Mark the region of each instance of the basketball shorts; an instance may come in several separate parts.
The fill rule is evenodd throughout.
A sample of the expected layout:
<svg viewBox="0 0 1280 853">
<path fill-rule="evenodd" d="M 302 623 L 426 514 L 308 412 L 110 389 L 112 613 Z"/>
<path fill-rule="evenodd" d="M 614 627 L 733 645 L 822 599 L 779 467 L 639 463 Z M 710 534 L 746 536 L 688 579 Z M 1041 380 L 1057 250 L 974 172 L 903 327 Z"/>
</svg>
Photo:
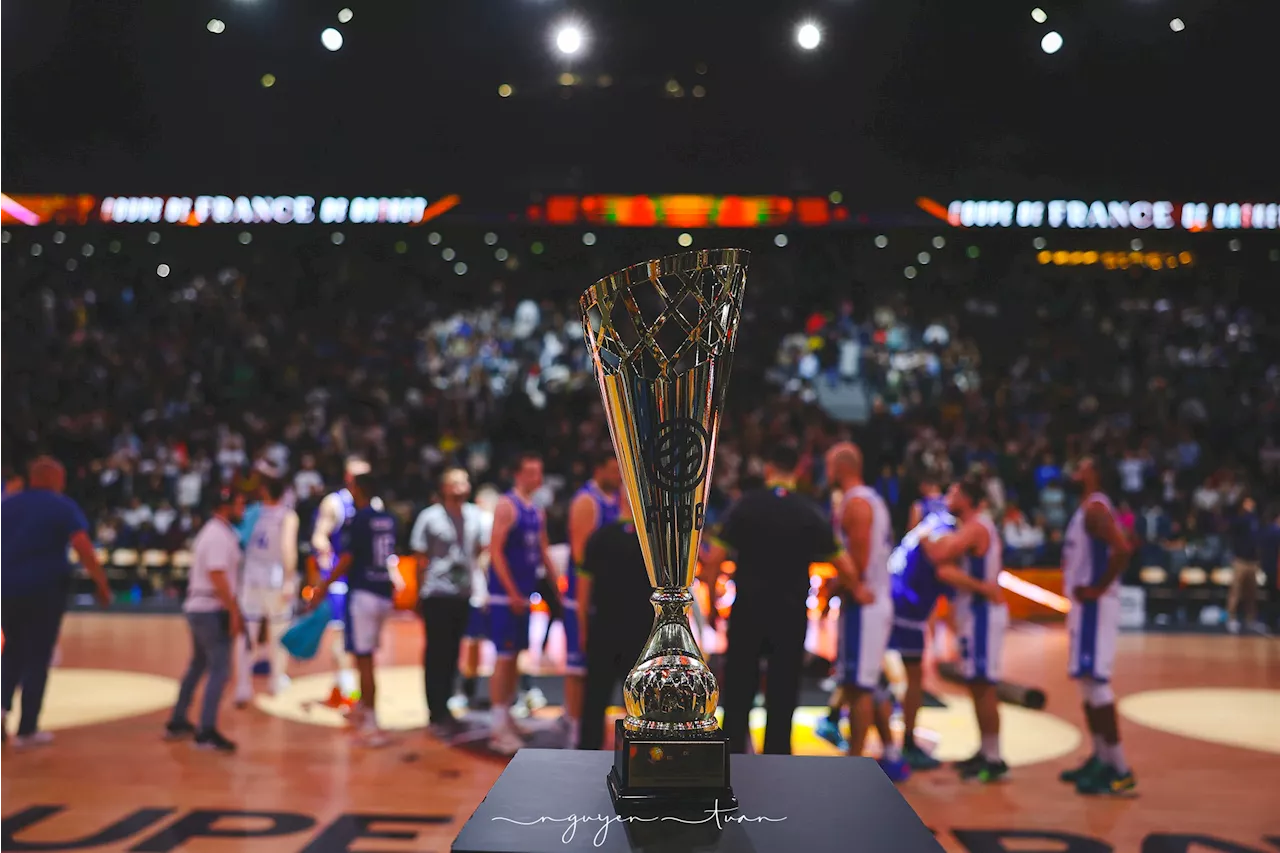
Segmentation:
<svg viewBox="0 0 1280 853">
<path fill-rule="evenodd" d="M 1118 596 L 1105 596 L 1094 602 L 1072 602 L 1067 621 L 1069 640 L 1069 674 L 1073 679 L 1088 678 L 1101 682 L 1107 682 L 1112 678 L 1120 623 L 1121 603 Z"/>
<path fill-rule="evenodd" d="M 486 638 L 489 633 L 488 609 L 472 605 L 469 611 L 468 620 L 462 636 L 467 639 L 477 640 Z"/>
<path fill-rule="evenodd" d="M 566 640 L 566 675 L 585 675 L 586 669 L 586 659 L 581 647 L 580 636 L 580 627 L 578 621 L 578 603 L 574 600 L 566 598 L 563 603 L 565 609 L 563 622 Z"/>
<path fill-rule="evenodd" d="M 530 618 L 528 610 L 520 614 L 514 613 L 507 604 L 505 597 L 491 598 L 489 606 L 489 638 L 494 644 L 497 657 L 512 657 L 529 647 Z"/>
<path fill-rule="evenodd" d="M 358 589 L 349 591 L 345 598 L 344 617 L 345 636 L 344 640 L 346 651 L 357 656 L 371 655 L 377 650 L 383 625 L 394 609 L 393 598 L 381 596 L 367 590 Z"/>
<path fill-rule="evenodd" d="M 997 683 L 1000 679 L 1004 638 L 1009 621 L 1008 607 L 977 601 L 974 605 L 956 609 L 956 627 L 960 656 L 959 666 L 962 678 L 969 682 Z"/>
<path fill-rule="evenodd" d="M 247 622 L 259 622 L 265 620 L 275 623 L 287 622 L 291 619 L 293 611 L 293 601 L 285 600 L 281 590 L 272 587 L 255 585 L 242 588 L 239 598 L 241 613 Z"/>
<path fill-rule="evenodd" d="M 841 608 L 839 627 L 838 679 L 842 685 L 853 686 L 866 690 L 873 690 L 878 686 L 883 664 L 883 658 L 888 647 L 893 619 L 892 601 L 885 597 L 867 606 L 848 604 Z"/>
<path fill-rule="evenodd" d="M 897 617 L 893 619 L 889 642 L 889 648 L 898 652 L 904 661 L 914 662 L 922 659 L 925 647 L 925 622 Z"/>
</svg>

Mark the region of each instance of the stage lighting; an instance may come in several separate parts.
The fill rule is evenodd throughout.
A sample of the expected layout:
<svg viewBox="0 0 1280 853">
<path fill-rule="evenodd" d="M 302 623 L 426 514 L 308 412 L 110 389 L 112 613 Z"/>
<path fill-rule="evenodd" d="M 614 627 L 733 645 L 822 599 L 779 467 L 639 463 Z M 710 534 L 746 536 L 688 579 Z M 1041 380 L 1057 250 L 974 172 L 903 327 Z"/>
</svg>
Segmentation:
<svg viewBox="0 0 1280 853">
<path fill-rule="evenodd" d="M 1132 251 L 1140 251 L 1143 247 L 1143 243 L 1140 239 L 1136 239 L 1131 240 L 1130 245 Z"/>
<path fill-rule="evenodd" d="M 455 264 L 454 269 L 455 274 L 460 276 L 465 274 L 468 268 L 465 262 L 459 262 Z"/>
<path fill-rule="evenodd" d="M 91 244 L 85 244 L 82 248 L 81 252 L 84 257 L 91 257 L 95 251 L 95 247 Z"/>
<path fill-rule="evenodd" d="M 159 243 L 161 238 L 159 233 L 154 231 L 148 232 L 147 241 L 150 245 L 155 245 Z M 57 236 L 55 234 L 55 242 Z"/>
<path fill-rule="evenodd" d="M 484 235 L 483 239 L 486 245 L 496 245 L 498 241 L 498 235 L 494 232 L 488 232 Z"/>
<path fill-rule="evenodd" d="M 908 279 L 914 279 L 917 274 L 917 269 L 913 266 L 907 266 L 904 270 L 904 276 Z"/>
<path fill-rule="evenodd" d="M 30 251 L 32 256 L 38 257 L 43 253 L 43 249 L 42 244 L 36 243 L 31 246 Z"/>
<path fill-rule="evenodd" d="M 345 24 L 350 22 L 353 18 L 353 11 L 349 8 L 342 8 L 339 12 L 337 16 L 339 22 Z"/>
<path fill-rule="evenodd" d="M 342 232 L 333 232 L 331 235 L 331 242 L 335 245 L 342 245 L 345 239 L 345 238 Z"/>
<path fill-rule="evenodd" d="M 582 241 L 585 246 L 594 246 L 597 240 L 596 235 L 592 232 L 587 232 L 582 235 Z"/>
<path fill-rule="evenodd" d="M 1033 245 L 1035 249 L 1040 250 L 1046 249 L 1047 241 L 1042 237 L 1036 237 L 1033 241 Z"/>
<path fill-rule="evenodd" d="M 451 261 L 457 256 L 455 252 L 451 247 L 446 247 L 441 253 L 442 259 L 446 261 L 446 262 Z"/>
<path fill-rule="evenodd" d="M 509 257 L 509 252 L 505 248 L 501 248 L 496 249 L 494 255 L 495 259 L 500 262 L 505 262 Z"/>
<path fill-rule="evenodd" d="M 264 88 L 271 88 L 276 83 L 276 76 L 270 73 L 262 75 L 261 84 Z"/>
<path fill-rule="evenodd" d="M 934 248 L 939 249 L 943 248 L 946 242 L 944 237 L 940 236 L 935 236 L 932 240 L 932 244 Z"/>
<path fill-rule="evenodd" d="M 215 34 L 220 34 L 225 31 L 225 22 L 215 18 L 209 20 L 206 27 L 209 32 Z"/>
<path fill-rule="evenodd" d="M 813 50 L 817 48 L 821 41 L 821 31 L 815 23 L 811 22 L 804 22 L 796 29 L 796 41 L 799 47 L 805 50 Z"/>
<path fill-rule="evenodd" d="M 1063 45 L 1063 38 L 1057 31 L 1051 31 L 1042 38 L 1041 45 L 1043 51 L 1047 54 L 1053 54 L 1059 51 Z"/>
<path fill-rule="evenodd" d="M 679 234 L 677 241 L 681 247 L 688 247 L 692 245 L 693 239 L 691 234 L 687 232 Z"/>
<path fill-rule="evenodd" d="M 783 233 L 780 233 L 775 236 L 774 241 L 775 245 L 780 248 L 787 246 L 789 241 L 787 235 Z"/>
<path fill-rule="evenodd" d="M 1044 24 L 1047 20 L 1047 13 L 1042 9 L 1037 7 L 1032 10 L 1031 15 L 1032 19 L 1037 23 Z"/>
<path fill-rule="evenodd" d="M 887 236 L 883 235 L 879 235 L 875 238 L 874 243 L 877 248 L 885 248 L 888 244 L 888 240 Z"/>
<path fill-rule="evenodd" d="M 1176 33 L 1181 32 L 1185 29 L 1185 24 L 1181 18 L 1175 18 L 1171 20 L 1169 25 L 1171 30 Z"/>
<path fill-rule="evenodd" d="M 67 260 L 66 265 L 66 269 L 69 271 L 75 271 L 78 266 L 78 261 L 73 258 Z"/>
<path fill-rule="evenodd" d="M 65 242 L 66 236 L 65 232 L 60 231 L 56 231 L 53 235 L 52 239 L 55 244 L 61 244 Z"/>
<path fill-rule="evenodd" d="M 321 41 L 324 47 L 330 51 L 338 51 L 343 45 L 343 36 L 336 28 L 326 28 L 321 34 Z"/>
<path fill-rule="evenodd" d="M 428 235 L 428 242 L 432 245 L 439 245 L 442 239 L 441 235 L 437 232 L 432 231 Z"/>
<path fill-rule="evenodd" d="M 510 97 L 513 93 L 513 88 L 508 84 L 504 83 L 499 86 L 497 91 L 499 96 L 503 98 Z"/>
<path fill-rule="evenodd" d="M 239 242 L 243 245 L 247 245 L 251 243 L 252 239 L 252 235 L 247 231 L 242 231 L 238 236 Z"/>
<path fill-rule="evenodd" d="M 168 277 L 170 273 L 170 265 L 162 263 L 158 265 L 156 271 L 157 275 L 162 278 Z"/>
<path fill-rule="evenodd" d="M 566 56 L 572 56 L 578 54 L 583 48 L 585 36 L 581 27 L 575 23 L 561 24 L 557 29 L 555 35 L 555 46 L 560 53 Z"/>
</svg>

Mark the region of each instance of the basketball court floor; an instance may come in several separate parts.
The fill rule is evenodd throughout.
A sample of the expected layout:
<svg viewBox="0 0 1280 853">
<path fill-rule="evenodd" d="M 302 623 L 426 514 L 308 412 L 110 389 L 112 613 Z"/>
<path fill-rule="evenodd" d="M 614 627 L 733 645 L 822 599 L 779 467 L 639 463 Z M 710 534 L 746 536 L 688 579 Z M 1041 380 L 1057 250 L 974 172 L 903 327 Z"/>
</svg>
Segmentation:
<svg viewBox="0 0 1280 853">
<path fill-rule="evenodd" d="M 290 690 L 278 697 L 261 696 L 246 710 L 225 705 L 220 728 L 241 746 L 236 756 L 207 753 L 159 738 L 190 649 L 182 617 L 161 615 L 72 614 L 66 621 L 42 721 L 57 737 L 50 746 L 3 752 L 4 850 L 282 850 L 447 851 L 457 831 L 501 772 L 505 762 L 475 747 L 443 744 L 426 734 L 421 668 L 422 629 L 406 614 L 384 636 L 379 686 L 382 721 L 396 732 L 392 746 L 370 751 L 354 744 L 337 713 L 319 705 L 333 683 L 322 658 L 294 668 Z M 1007 781 L 989 786 L 961 782 L 949 767 L 914 776 L 900 790 L 948 851 L 1200 851 L 1274 851 L 1280 843 L 1280 639 L 1133 633 L 1122 636 L 1116 681 L 1127 753 L 1140 781 L 1135 797 L 1086 799 L 1056 780 L 1060 770 L 1081 762 L 1087 750 L 1077 691 L 1065 676 L 1066 638 L 1061 626 L 1021 625 L 1009 638 L 1006 651 L 1007 680 L 1044 689 L 1048 698 L 1044 711 L 1003 706 L 1003 746 L 1013 771 Z M 968 701 L 958 686 L 935 680 L 927 686 L 943 706 L 923 710 L 919 735 L 949 761 L 973 754 L 978 740 Z M 822 707 L 798 709 L 793 751 L 845 760 L 810 730 Z M 813 791 L 835 805 L 849 792 Z M 547 706 L 535 714 L 551 720 L 560 709 Z M 763 712 L 752 723 L 759 742 Z M 546 663 L 554 669 L 555 642 Z M 586 835 L 573 844 L 590 848 Z"/>
</svg>

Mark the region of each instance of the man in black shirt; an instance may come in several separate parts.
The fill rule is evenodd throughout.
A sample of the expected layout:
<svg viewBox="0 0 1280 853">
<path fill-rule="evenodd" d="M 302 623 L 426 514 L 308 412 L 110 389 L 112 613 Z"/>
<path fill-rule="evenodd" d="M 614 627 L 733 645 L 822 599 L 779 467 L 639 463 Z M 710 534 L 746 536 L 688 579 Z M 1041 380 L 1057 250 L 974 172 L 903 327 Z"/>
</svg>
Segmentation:
<svg viewBox="0 0 1280 853">
<path fill-rule="evenodd" d="M 649 600 L 652 590 L 636 528 L 632 521 L 626 490 L 620 492 L 618 520 L 596 530 L 587 541 L 583 563 L 577 570 L 578 606 L 588 614 L 586 632 L 580 635 L 579 644 L 585 653 L 587 669 L 584 690 L 583 712 L 578 743 L 579 749 L 602 749 L 605 713 L 615 690 L 636 663 L 645 645 L 654 621 L 654 610 Z"/>
<path fill-rule="evenodd" d="M 1259 571 L 1264 526 L 1259 517 L 1254 500 L 1250 497 L 1245 497 L 1230 521 L 1230 549 L 1232 557 L 1233 578 L 1227 605 L 1228 629 L 1231 633 L 1239 633 L 1242 626 L 1260 633 L 1267 633 L 1266 625 L 1258 619 L 1258 594 L 1257 575 Z"/>
<path fill-rule="evenodd" d="M 843 578 L 852 578 L 853 567 L 837 543 L 833 529 L 815 504 L 793 491 L 798 458 L 796 449 L 784 445 L 774 450 L 765 469 L 766 487 L 746 492 L 728 512 L 703 561 L 712 582 L 728 552 L 736 552 L 735 586 L 736 595 L 729 621 L 725 676 L 723 688 L 724 728 L 733 752 L 745 752 L 748 730 L 748 716 L 759 682 L 761 656 L 767 660 L 765 753 L 790 754 L 792 716 L 797 705 L 807 623 L 807 600 L 810 593 L 810 565 L 816 561 L 832 559 Z"/>
</svg>

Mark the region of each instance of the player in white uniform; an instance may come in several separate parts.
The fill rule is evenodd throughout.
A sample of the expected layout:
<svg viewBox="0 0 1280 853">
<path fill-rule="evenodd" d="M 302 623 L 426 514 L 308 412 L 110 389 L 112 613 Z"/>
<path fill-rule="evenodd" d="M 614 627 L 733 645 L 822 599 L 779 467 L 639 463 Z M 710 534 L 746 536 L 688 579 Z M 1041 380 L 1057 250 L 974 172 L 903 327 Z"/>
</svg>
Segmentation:
<svg viewBox="0 0 1280 853">
<path fill-rule="evenodd" d="M 831 447 L 826 458 L 827 476 L 843 491 L 838 527 L 843 544 L 853 564 L 855 578 L 840 614 L 838 674 L 842 703 L 850 708 L 850 731 L 848 755 L 861 755 L 867 731 L 874 721 L 873 693 L 877 690 L 892 625 L 893 612 L 888 561 L 893 548 L 893 533 L 889 511 L 881 497 L 863 481 L 863 462 L 860 450 L 853 443 L 843 442 Z M 904 778 L 909 772 L 902 761 L 882 758 L 881 763 L 890 778 Z"/>
<path fill-rule="evenodd" d="M 1069 647 L 1069 675 L 1080 683 L 1086 720 L 1093 738 L 1093 753 L 1083 766 L 1060 774 L 1063 781 L 1075 784 L 1079 793 L 1126 793 L 1137 785 L 1120 743 L 1114 695 L 1110 683 L 1113 672 L 1120 618 L 1119 577 L 1128 564 L 1132 548 L 1117 521 L 1113 504 L 1100 489 L 1101 479 L 1094 459 L 1084 458 L 1071 478 L 1082 490 L 1082 501 L 1068 524 L 1063 545 L 1063 585 L 1072 605 L 1068 615 Z"/>
<path fill-rule="evenodd" d="M 1002 570 L 1002 540 L 984 506 L 987 498 L 986 483 L 980 474 L 971 474 L 950 487 L 946 497 L 947 509 L 959 522 L 954 532 L 924 543 L 925 554 L 938 565 L 955 564 L 959 578 L 951 578 L 956 588 L 952 606 L 961 655 L 961 674 L 970 686 L 981 739 L 980 752 L 956 766 L 963 778 L 977 778 L 984 782 L 994 781 L 1008 773 L 1008 766 L 1001 758 L 999 742 L 1000 721 L 997 692 L 1005 633 L 1010 617 L 998 579 Z"/>
<path fill-rule="evenodd" d="M 252 679 L 253 666 L 264 645 L 270 649 L 271 694 L 276 695 L 289 684 L 286 669 L 288 655 L 279 640 L 289 624 L 298 590 L 298 574 L 297 569 L 299 520 L 296 512 L 285 503 L 285 483 L 279 479 L 266 479 L 262 488 L 262 503 L 246 544 L 240 592 L 240 605 L 246 629 L 237 642 L 236 689 L 235 702 L 241 706 L 250 702 L 253 696 Z M 265 623 L 267 634 L 266 644 L 258 643 Z"/>
</svg>

